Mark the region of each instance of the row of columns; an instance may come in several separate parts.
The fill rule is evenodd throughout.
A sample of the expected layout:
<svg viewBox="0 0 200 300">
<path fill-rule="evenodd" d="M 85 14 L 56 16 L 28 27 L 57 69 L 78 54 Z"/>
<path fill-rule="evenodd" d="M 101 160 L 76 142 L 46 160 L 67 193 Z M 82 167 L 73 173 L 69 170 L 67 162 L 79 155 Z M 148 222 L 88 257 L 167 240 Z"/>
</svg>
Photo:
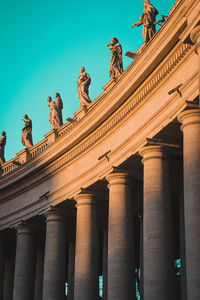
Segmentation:
<svg viewBox="0 0 200 300">
<path fill-rule="evenodd" d="M 143 300 L 162 300 L 175 299 L 173 284 L 174 280 L 172 228 L 170 201 L 169 173 L 166 148 L 160 145 L 146 146 L 140 150 L 140 154 L 143 158 L 144 172 L 143 184 L 144 188 L 143 211 L 143 253 L 142 260 Z M 24 223 L 17 226 L 17 238 L 14 281 L 13 300 L 65 300 L 65 277 L 66 259 L 65 222 L 61 211 L 53 210 L 46 213 L 46 237 L 44 258 L 41 252 L 37 252 L 36 271 L 35 267 L 33 228 Z M 104 262 L 103 266 L 104 284 L 104 300 L 130 300 L 135 299 L 134 266 L 135 248 L 133 217 L 131 208 L 133 199 L 130 192 L 131 183 L 130 177 L 126 171 L 116 169 L 106 177 L 109 190 L 108 228 L 104 236 Z M 178 119 L 182 123 L 183 139 L 184 174 L 185 246 L 186 250 L 186 268 L 187 294 L 188 300 L 197 300 L 200 294 L 200 198 L 200 109 L 191 109 L 181 113 Z M 92 192 L 82 191 L 75 199 L 77 208 L 76 227 L 76 244 L 72 243 L 69 250 L 69 292 L 69 300 L 97 300 L 99 296 L 99 244 L 98 233 L 97 200 Z M 2 275 L 3 248 L 0 241 L 0 293 L 3 290 L 2 284 L 3 280 Z M 0 294 L 0 299 L 6 300 L 11 299 L 4 296 Z"/>
</svg>

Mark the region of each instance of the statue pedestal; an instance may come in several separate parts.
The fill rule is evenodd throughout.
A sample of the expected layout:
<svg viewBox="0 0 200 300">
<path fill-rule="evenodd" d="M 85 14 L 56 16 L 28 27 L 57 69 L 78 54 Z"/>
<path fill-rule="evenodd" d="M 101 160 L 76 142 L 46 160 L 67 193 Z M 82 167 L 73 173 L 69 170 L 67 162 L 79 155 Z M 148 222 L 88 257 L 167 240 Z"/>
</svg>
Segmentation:
<svg viewBox="0 0 200 300">
<path fill-rule="evenodd" d="M 87 113 L 88 112 L 88 108 L 87 105 L 82 106 L 84 107 L 79 106 L 78 110 L 74 113 L 73 114 L 76 121 L 78 121 L 82 119 Z"/>
<path fill-rule="evenodd" d="M 51 131 L 44 135 L 45 139 L 47 139 L 48 143 L 48 145 L 53 144 L 51 143 L 55 142 L 56 138 L 58 137 L 57 130 L 51 130 Z"/>
<path fill-rule="evenodd" d="M 18 158 L 19 163 L 22 164 L 27 162 L 31 157 L 29 150 L 26 148 L 22 150 L 16 154 Z"/>
<path fill-rule="evenodd" d="M 103 89 L 105 92 L 109 92 L 114 85 L 115 85 L 116 81 L 114 79 L 110 79 L 103 87 Z"/>
</svg>

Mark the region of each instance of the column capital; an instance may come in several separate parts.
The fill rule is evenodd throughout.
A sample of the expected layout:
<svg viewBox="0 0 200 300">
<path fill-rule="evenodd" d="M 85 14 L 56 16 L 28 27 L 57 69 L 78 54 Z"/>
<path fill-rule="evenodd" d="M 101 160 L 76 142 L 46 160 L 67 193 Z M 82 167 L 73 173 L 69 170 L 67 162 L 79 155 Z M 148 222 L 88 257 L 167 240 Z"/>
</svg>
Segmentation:
<svg viewBox="0 0 200 300">
<path fill-rule="evenodd" d="M 200 25 L 199 25 L 195 27 L 192 31 L 190 35 L 191 40 L 195 45 L 195 50 L 198 55 L 200 52 Z"/>
<path fill-rule="evenodd" d="M 127 170 L 122 169 L 115 167 L 113 167 L 113 171 L 109 174 L 106 176 L 106 180 L 107 180 L 109 184 L 108 187 L 109 187 L 114 184 L 127 184 L 129 180 L 129 174 Z"/>
<path fill-rule="evenodd" d="M 163 159 L 167 157 L 166 153 L 165 148 L 164 146 L 156 145 L 153 145 L 149 146 L 145 146 L 141 149 L 139 151 L 140 156 L 144 157 L 143 158 L 142 163 L 147 160 L 150 159 L 157 159 L 157 158 L 161 159 L 161 158 Z"/>
<path fill-rule="evenodd" d="M 64 220 L 64 216 L 62 210 L 58 209 L 54 207 L 51 207 L 48 211 L 44 212 L 44 216 L 46 217 L 46 223 L 53 221 L 58 221 L 63 222 Z"/>
<path fill-rule="evenodd" d="M 24 234 L 31 234 L 33 233 L 33 229 L 32 226 L 27 223 L 23 221 L 19 224 L 17 224 L 15 228 L 17 232 L 17 235 Z"/>
<path fill-rule="evenodd" d="M 186 126 L 196 124 L 200 124 L 200 109 L 188 109 L 190 110 L 186 110 L 181 113 L 180 114 L 178 117 L 178 121 L 182 124 L 181 128 L 182 132 L 183 130 Z"/>
<path fill-rule="evenodd" d="M 85 189 L 81 188 L 80 193 L 75 196 L 74 199 L 76 202 L 77 203 L 76 206 L 77 207 L 81 205 L 92 205 L 96 204 L 95 197 L 94 193 L 92 191 Z"/>
</svg>

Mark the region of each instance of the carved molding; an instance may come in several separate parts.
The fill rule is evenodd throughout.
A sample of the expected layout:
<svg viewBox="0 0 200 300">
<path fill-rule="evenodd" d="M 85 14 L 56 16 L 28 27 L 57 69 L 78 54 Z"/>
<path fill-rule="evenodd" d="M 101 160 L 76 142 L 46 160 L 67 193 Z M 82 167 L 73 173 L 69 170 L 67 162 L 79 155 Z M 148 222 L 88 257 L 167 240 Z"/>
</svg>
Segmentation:
<svg viewBox="0 0 200 300">
<path fill-rule="evenodd" d="M 196 51 L 197 55 L 200 50 L 200 25 L 199 25 L 195 27 L 192 31 L 190 35 L 190 37 L 192 41 L 195 45 L 195 53 Z"/>
</svg>

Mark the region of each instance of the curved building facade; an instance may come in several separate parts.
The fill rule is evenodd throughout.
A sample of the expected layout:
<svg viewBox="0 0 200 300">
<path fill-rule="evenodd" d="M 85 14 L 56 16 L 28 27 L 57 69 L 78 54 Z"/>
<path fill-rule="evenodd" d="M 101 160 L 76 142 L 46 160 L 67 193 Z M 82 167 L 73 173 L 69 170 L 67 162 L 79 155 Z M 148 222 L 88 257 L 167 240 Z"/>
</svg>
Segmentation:
<svg viewBox="0 0 200 300">
<path fill-rule="evenodd" d="M 200 293 L 200 114 L 199 104 L 200 70 L 200 0 L 178 0 L 172 7 L 168 18 L 149 43 L 138 50 L 137 57 L 120 76 L 116 82 L 111 80 L 105 85 L 103 93 L 89 105 L 87 112 L 79 111 L 73 122 L 68 122 L 59 129 L 51 131 L 45 135 L 44 139 L 28 150 L 23 150 L 14 158 L 2 165 L 0 180 L 0 300 L 96 300 L 102 298 L 106 300 L 131 300 L 135 299 L 152 300 L 198 300 Z M 176 263 L 178 259 L 181 265 L 181 270 L 177 276 Z M 100 275 L 102 280 L 102 290 L 99 295 L 99 279 Z M 68 284 L 67 296 L 64 288 Z"/>
</svg>

